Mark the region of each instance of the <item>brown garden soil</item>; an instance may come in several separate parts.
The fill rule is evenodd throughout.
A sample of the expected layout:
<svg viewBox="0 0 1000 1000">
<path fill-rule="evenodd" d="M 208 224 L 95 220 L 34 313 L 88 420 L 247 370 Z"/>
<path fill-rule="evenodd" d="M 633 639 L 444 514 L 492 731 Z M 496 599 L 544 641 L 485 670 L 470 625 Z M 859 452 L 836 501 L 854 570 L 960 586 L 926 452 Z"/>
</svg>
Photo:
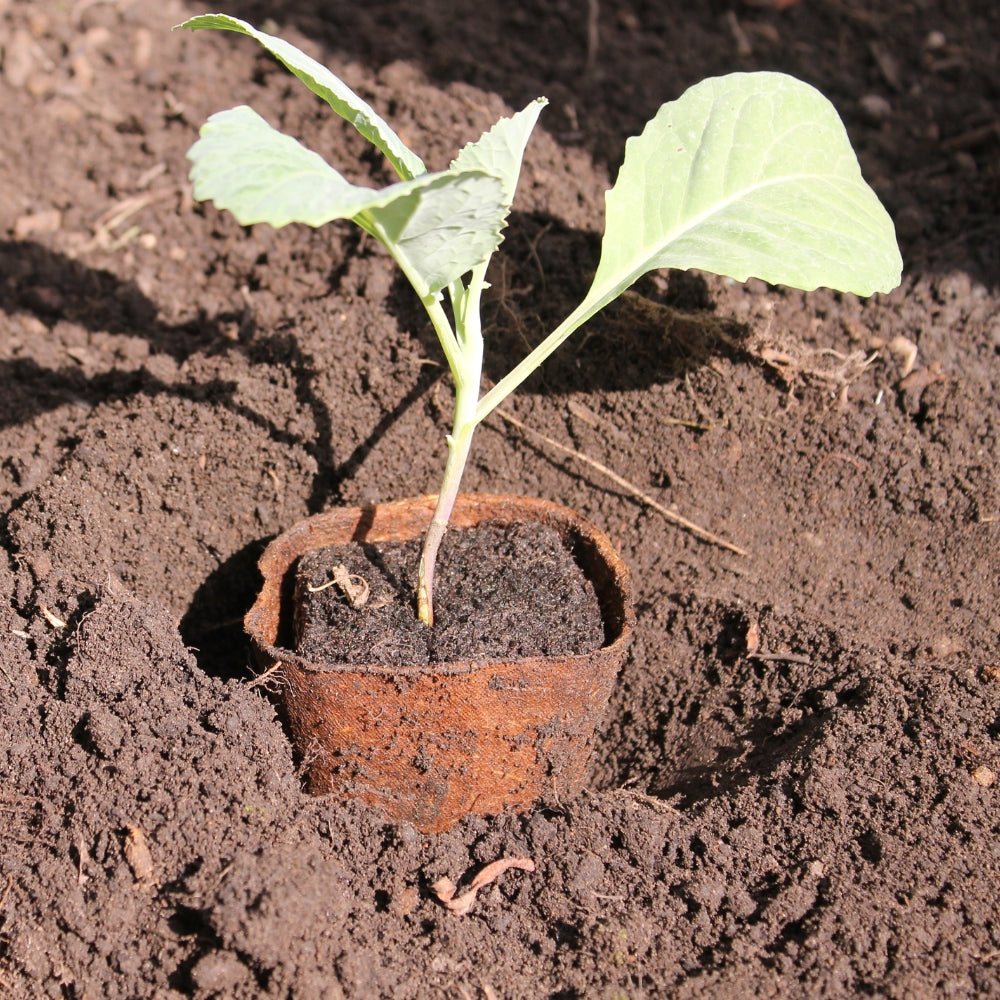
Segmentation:
<svg viewBox="0 0 1000 1000">
<path fill-rule="evenodd" d="M 426 320 L 383 251 L 345 226 L 248 230 L 191 198 L 184 155 L 207 114 L 246 102 L 369 184 L 389 179 L 362 141 L 246 38 L 167 30 L 201 8 L 173 0 L 0 0 L 0 587 L 0 992 L 16 998 L 529 998 L 1000 997 L 1000 609 L 1000 8 L 991 0 L 804 0 L 778 10 L 761 1 L 506 0 L 230 3 L 227 11 L 276 26 L 355 85 L 435 168 L 508 108 L 548 95 L 487 304 L 489 377 L 495 379 L 579 299 L 596 264 L 604 194 L 625 142 L 666 101 L 706 75 L 755 67 L 787 70 L 819 86 L 841 110 L 866 175 L 895 218 L 906 265 L 901 289 L 869 300 L 684 274 L 654 274 L 580 333 L 506 407 L 527 430 L 493 416 L 480 433 L 465 488 L 543 496 L 577 509 L 613 537 L 632 570 L 639 619 L 582 794 L 520 816 L 473 817 L 430 837 L 353 803 L 310 798 L 266 685 L 256 683 L 240 621 L 260 583 L 254 564 L 266 541 L 299 518 L 326 508 L 433 492 L 442 466 L 450 387 Z M 429 887 L 443 875 L 459 882 L 501 858 L 531 858 L 482 889 L 468 914 L 447 911 Z M 606 465 L 664 506 L 744 550 L 742 556 L 681 527 L 551 441 Z"/>
</svg>

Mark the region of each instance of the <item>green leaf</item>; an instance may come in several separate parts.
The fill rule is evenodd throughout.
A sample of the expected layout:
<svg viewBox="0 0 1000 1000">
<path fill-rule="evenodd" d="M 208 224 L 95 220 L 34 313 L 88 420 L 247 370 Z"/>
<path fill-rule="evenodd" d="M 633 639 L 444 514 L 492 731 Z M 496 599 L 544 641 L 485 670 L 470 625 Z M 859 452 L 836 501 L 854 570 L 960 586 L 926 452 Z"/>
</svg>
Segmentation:
<svg viewBox="0 0 1000 1000">
<path fill-rule="evenodd" d="M 452 170 L 479 170 L 497 177 L 502 182 L 504 214 L 508 212 L 512 203 L 520 174 L 524 151 L 542 108 L 549 104 L 546 98 L 538 98 L 510 118 L 502 118 L 476 141 L 468 144 L 462 149 L 451 165 Z"/>
<path fill-rule="evenodd" d="M 271 126 L 251 108 L 241 106 L 211 116 L 189 152 L 194 197 L 230 211 L 242 225 L 266 222 L 277 228 L 295 222 L 317 227 L 337 218 L 352 219 L 385 243 L 422 296 L 433 295 L 487 257 L 498 243 L 501 223 L 502 182 L 478 170 L 449 170 L 402 181 L 378 191 L 350 183 L 316 153 Z"/>
<path fill-rule="evenodd" d="M 434 295 L 488 257 L 500 242 L 499 205 L 503 190 L 497 178 L 480 172 L 446 171 L 417 179 L 411 191 L 403 191 L 391 201 L 368 209 L 357 221 L 381 240 L 391 252 L 421 297 Z"/>
<path fill-rule="evenodd" d="M 407 147 L 385 121 L 361 98 L 327 68 L 301 51 L 289 42 L 261 31 L 244 21 L 224 14 L 208 14 L 191 18 L 176 27 L 194 30 L 209 28 L 229 30 L 254 38 L 312 91 L 328 103 L 331 108 L 350 123 L 385 155 L 401 178 L 407 180 L 425 173 L 426 169 L 420 158 Z"/>
<path fill-rule="evenodd" d="M 187 154 L 193 165 L 190 173 L 195 200 L 212 200 L 219 209 L 229 210 L 243 226 L 266 221 L 277 229 L 295 221 L 316 227 L 337 218 L 351 218 L 368 205 L 379 192 L 351 184 L 319 155 L 274 128 L 249 107 L 241 106 L 213 114 L 200 131 L 200 137 Z"/>
<path fill-rule="evenodd" d="M 902 265 L 891 219 L 863 178 L 844 127 L 831 103 L 811 86 L 779 73 L 750 73 L 709 79 L 691 88 L 677 101 L 664 104 L 640 136 L 629 139 L 617 182 L 607 196 L 607 221 L 600 263 L 586 301 L 574 315 L 582 322 L 649 270 L 662 267 L 703 269 L 744 281 L 748 276 L 805 289 L 827 286 L 865 296 L 898 286 Z"/>
</svg>

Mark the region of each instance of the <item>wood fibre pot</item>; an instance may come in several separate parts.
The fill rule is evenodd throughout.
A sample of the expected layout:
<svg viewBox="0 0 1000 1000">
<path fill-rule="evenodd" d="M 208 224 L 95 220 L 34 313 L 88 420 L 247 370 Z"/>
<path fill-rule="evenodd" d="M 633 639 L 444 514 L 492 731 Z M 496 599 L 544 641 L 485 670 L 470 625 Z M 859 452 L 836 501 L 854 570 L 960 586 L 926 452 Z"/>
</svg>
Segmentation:
<svg viewBox="0 0 1000 1000">
<path fill-rule="evenodd" d="M 295 563 L 304 553 L 340 543 L 400 541 L 422 537 L 433 513 L 434 496 L 329 512 L 300 521 L 269 544 L 258 563 L 264 580 L 260 595 L 244 620 L 260 667 L 279 666 L 286 712 L 311 793 L 357 797 L 381 810 L 393 821 L 408 821 L 424 832 L 441 832 L 466 813 L 494 814 L 508 807 L 524 812 L 543 796 L 570 796 L 580 785 L 594 735 L 627 650 L 634 622 L 627 569 L 605 536 L 574 512 L 550 502 L 524 498 L 465 495 L 458 498 L 450 523 L 453 528 L 472 527 L 481 522 L 541 521 L 560 532 L 595 589 L 604 619 L 605 643 L 596 653 L 537 657 L 505 662 L 453 662 L 406 668 L 309 662 L 289 650 Z"/>
</svg>

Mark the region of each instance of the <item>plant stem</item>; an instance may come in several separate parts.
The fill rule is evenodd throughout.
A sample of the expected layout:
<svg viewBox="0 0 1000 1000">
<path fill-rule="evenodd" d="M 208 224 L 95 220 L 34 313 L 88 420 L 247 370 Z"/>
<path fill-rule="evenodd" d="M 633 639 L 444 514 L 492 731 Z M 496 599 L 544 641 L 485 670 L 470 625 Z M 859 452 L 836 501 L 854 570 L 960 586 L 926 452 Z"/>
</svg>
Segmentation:
<svg viewBox="0 0 1000 1000">
<path fill-rule="evenodd" d="M 418 618 L 429 626 L 433 626 L 433 590 L 435 569 L 438 551 L 446 531 L 457 496 L 476 425 L 474 414 L 478 391 L 471 393 L 466 405 L 461 405 L 461 393 L 456 393 L 456 411 L 452 434 L 448 436 L 448 456 L 435 509 L 422 546 L 418 570 L 417 601 Z"/>
<path fill-rule="evenodd" d="M 485 263 L 473 271 L 467 289 L 457 286 L 451 287 L 455 319 L 457 352 L 447 357 L 455 382 L 455 405 L 452 432 L 448 437 L 448 456 L 435 509 L 422 546 L 418 570 L 417 596 L 418 616 L 428 627 L 433 625 L 433 587 L 437 555 L 449 522 L 459 490 L 475 429 L 479 422 L 476 414 L 479 398 L 483 353 L 480 313 L 480 302 L 486 267 Z"/>
<path fill-rule="evenodd" d="M 637 267 L 623 277 L 619 276 L 612 280 L 592 285 L 583 301 L 540 343 L 482 397 L 477 408 L 476 419 L 481 422 L 510 395 L 574 332 L 616 298 L 642 275 L 643 267 Z"/>
</svg>

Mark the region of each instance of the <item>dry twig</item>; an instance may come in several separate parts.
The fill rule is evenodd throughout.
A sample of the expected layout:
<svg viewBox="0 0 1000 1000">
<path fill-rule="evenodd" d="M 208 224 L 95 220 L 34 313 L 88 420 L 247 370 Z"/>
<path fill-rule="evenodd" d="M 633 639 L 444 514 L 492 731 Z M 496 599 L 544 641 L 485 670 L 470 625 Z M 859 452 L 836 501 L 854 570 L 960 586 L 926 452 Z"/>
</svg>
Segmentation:
<svg viewBox="0 0 1000 1000">
<path fill-rule="evenodd" d="M 632 496 L 659 513 L 670 522 L 682 527 L 703 540 L 743 556 L 749 555 L 748 551 L 705 529 L 676 513 L 667 509 L 630 482 L 594 459 L 562 444 L 534 429 L 529 427 L 506 411 L 497 408 L 494 412 L 506 422 L 525 432 L 533 435 L 552 447 L 586 464 L 609 479 Z"/>
</svg>

